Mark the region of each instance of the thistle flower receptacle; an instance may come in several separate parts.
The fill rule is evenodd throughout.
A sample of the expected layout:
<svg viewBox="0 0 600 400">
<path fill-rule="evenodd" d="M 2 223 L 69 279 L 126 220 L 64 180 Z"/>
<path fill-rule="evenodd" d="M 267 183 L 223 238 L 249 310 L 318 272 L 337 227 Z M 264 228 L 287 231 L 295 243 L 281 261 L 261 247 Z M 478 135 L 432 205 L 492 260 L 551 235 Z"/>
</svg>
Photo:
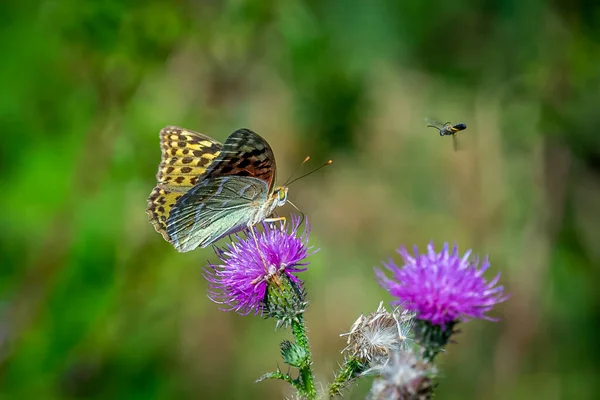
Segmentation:
<svg viewBox="0 0 600 400">
<path fill-rule="evenodd" d="M 308 239 L 310 228 L 307 221 L 303 232 L 299 232 L 302 219 L 293 215 L 289 224 L 274 224 L 264 223 L 262 232 L 255 231 L 241 235 L 235 235 L 235 240 L 222 247 L 214 247 L 221 264 L 211 264 L 203 273 L 209 284 L 209 296 L 214 302 L 225 305 L 224 310 L 236 312 L 243 315 L 251 313 L 258 315 L 265 313 L 265 307 L 272 295 L 275 303 L 281 305 L 282 300 L 279 294 L 284 291 L 287 301 L 291 302 L 293 307 L 302 309 L 305 305 L 302 283 L 297 274 L 306 270 L 309 263 L 304 261 L 307 256 L 314 253 L 308 246 Z"/>
<path fill-rule="evenodd" d="M 485 258 L 480 269 L 478 259 L 470 261 L 470 249 L 460 258 L 456 245 L 450 254 L 447 242 L 440 253 L 435 252 L 433 244 L 429 244 L 427 254 L 419 254 L 416 248 L 414 258 L 403 247 L 398 251 L 405 264 L 399 268 L 391 259 L 383 265 L 392 273 L 392 278 L 388 278 L 381 269 L 375 269 L 379 284 L 397 299 L 392 304 L 401 304 L 404 308 L 416 313 L 416 318 L 429 321 L 433 324 L 442 326 L 450 322 L 475 318 L 493 320 L 485 315 L 489 311 L 497 304 L 506 300 L 503 286 L 496 286 L 500 273 L 488 283 L 482 275 L 490 267 L 489 258 Z"/>
</svg>

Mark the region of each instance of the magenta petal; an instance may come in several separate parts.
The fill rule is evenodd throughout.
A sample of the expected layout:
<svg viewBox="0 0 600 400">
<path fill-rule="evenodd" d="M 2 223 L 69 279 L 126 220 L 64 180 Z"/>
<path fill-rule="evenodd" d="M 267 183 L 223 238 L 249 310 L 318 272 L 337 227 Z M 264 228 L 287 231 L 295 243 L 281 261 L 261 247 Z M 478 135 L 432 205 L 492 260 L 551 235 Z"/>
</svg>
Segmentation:
<svg viewBox="0 0 600 400">
<path fill-rule="evenodd" d="M 235 234 L 235 240 L 222 247 L 214 246 L 215 252 L 222 263 L 217 265 L 209 264 L 203 273 L 209 284 L 209 298 L 215 302 L 224 305 L 223 310 L 236 312 L 243 315 L 251 313 L 255 315 L 262 314 L 261 306 L 266 295 L 269 278 L 274 274 L 285 275 L 294 282 L 301 286 L 302 282 L 295 274 L 306 271 L 308 263 L 304 259 L 315 252 L 308 245 L 308 238 L 310 231 L 310 225 L 306 222 L 304 232 L 298 233 L 302 221 L 300 217 L 292 216 L 291 222 L 283 226 L 279 224 L 263 224 L 264 229 L 261 233 L 256 230 L 256 241 L 250 232 L 244 236 Z"/>
<path fill-rule="evenodd" d="M 470 249 L 461 258 L 456 245 L 451 249 L 446 242 L 440 252 L 436 253 L 433 244 L 429 243 L 426 253 L 420 255 L 415 245 L 415 257 L 410 256 L 404 247 L 398 250 L 404 262 L 403 266 L 399 267 L 391 260 L 382 264 L 391 272 L 392 277 L 388 278 L 382 270 L 376 269 L 376 278 L 380 286 L 387 290 L 395 299 L 392 304 L 402 304 L 404 308 L 417 313 L 417 318 L 428 320 L 435 325 L 442 325 L 453 320 L 484 319 L 492 319 L 484 315 L 495 305 L 507 299 L 502 286 L 495 286 L 499 280 L 499 274 L 489 282 L 484 279 L 483 273 L 489 266 L 489 258 L 485 258 L 480 269 L 478 258 L 469 262 Z"/>
</svg>

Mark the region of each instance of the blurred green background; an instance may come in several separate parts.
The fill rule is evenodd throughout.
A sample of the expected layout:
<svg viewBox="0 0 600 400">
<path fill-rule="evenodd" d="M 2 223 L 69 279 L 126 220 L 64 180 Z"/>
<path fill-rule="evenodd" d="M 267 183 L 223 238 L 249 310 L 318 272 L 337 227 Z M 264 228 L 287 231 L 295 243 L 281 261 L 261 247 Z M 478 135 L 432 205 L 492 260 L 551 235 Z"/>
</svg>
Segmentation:
<svg viewBox="0 0 600 400">
<path fill-rule="evenodd" d="M 287 385 L 273 381 L 255 384 L 253 380 L 281 365 L 277 343 L 289 334 L 274 330 L 274 321 L 222 312 L 207 297 L 202 267 L 215 258 L 210 248 L 180 255 L 154 231 L 145 214 L 146 199 L 154 185 L 160 155 L 158 133 L 165 125 L 179 125 L 224 140 L 235 128 L 248 127 L 263 135 L 275 150 L 282 182 L 309 153 L 315 166 L 331 157 L 335 164 L 292 185 L 289 198 L 307 214 L 312 224 L 311 244 L 321 249 L 304 275 L 311 303 L 306 317 L 319 384 L 331 381 L 345 343 L 340 337 L 360 314 L 375 310 L 379 301 L 391 299 L 375 282 L 372 269 L 402 244 L 423 248 L 431 239 L 439 246 L 446 240 L 491 256 L 490 277 L 499 270 L 511 299 L 490 313 L 500 322 L 470 321 L 440 361 L 442 373 L 437 399 L 590 399 L 599 397 L 600 249 L 600 5 L 592 1 L 371 0 L 193 1 L 39 1 L 1 3 L 0 121 L 2 127 L 0 153 L 0 399 L 280 399 L 289 394 Z M 456 153 L 450 140 L 424 125 L 424 117 L 468 123 Z M 364 398 L 370 382 L 364 382 L 347 393 L 349 399 Z"/>
</svg>

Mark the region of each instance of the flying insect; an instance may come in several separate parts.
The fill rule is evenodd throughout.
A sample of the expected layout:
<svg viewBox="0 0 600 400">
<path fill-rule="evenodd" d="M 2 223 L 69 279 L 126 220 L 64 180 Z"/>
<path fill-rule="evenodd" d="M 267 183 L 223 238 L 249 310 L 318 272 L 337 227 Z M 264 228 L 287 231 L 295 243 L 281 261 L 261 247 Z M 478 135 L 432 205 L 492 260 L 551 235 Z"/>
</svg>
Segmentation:
<svg viewBox="0 0 600 400">
<path fill-rule="evenodd" d="M 433 127 L 439 131 L 440 136 L 446 136 L 450 135 L 453 139 L 453 143 L 454 151 L 458 150 L 457 136 L 456 135 L 458 132 L 466 129 L 467 125 L 463 123 L 453 124 L 451 122 L 447 122 L 442 124 L 441 122 L 426 118 L 426 122 L 428 123 L 427 127 Z"/>
</svg>

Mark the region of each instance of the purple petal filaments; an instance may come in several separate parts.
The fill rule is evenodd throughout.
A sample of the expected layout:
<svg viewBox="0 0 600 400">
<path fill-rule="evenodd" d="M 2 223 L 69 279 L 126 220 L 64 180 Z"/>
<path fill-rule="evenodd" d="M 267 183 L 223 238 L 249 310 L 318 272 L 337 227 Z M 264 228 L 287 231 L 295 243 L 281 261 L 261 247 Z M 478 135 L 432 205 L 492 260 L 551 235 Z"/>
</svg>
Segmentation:
<svg viewBox="0 0 600 400">
<path fill-rule="evenodd" d="M 389 279 L 381 269 L 374 269 L 380 285 L 397 299 L 392 303 L 401 305 L 406 309 L 417 313 L 416 318 L 429 321 L 435 325 L 443 325 L 449 322 L 474 318 L 489 319 L 485 314 L 497 304 L 506 300 L 503 286 L 496 286 L 499 279 L 499 274 L 489 282 L 484 279 L 483 275 L 490 265 L 488 258 L 484 259 L 480 268 L 478 260 L 469 261 L 470 250 L 460 257 L 456 245 L 450 254 L 447 242 L 440 253 L 435 252 L 433 244 L 429 244 L 425 254 L 419 254 L 415 247 L 415 256 L 410 256 L 404 247 L 398 251 L 405 265 L 398 267 L 391 259 L 383 264 L 393 275 Z"/>
<path fill-rule="evenodd" d="M 267 290 L 270 283 L 276 283 L 284 276 L 299 287 L 303 284 L 296 274 L 305 271 L 309 263 L 304 261 L 307 256 L 313 253 L 308 246 L 308 239 L 310 228 L 307 221 L 304 231 L 300 233 L 299 229 L 302 221 L 300 217 L 292 216 L 290 224 L 274 224 L 264 223 L 262 232 L 254 231 L 255 235 L 250 232 L 243 237 L 235 234 L 235 240 L 223 247 L 215 247 L 215 251 L 221 261 L 219 265 L 210 264 L 203 274 L 209 283 L 209 296 L 214 302 L 226 305 L 224 310 L 237 312 L 244 315 L 251 313 L 257 315 L 262 313 L 262 305 L 267 294 Z"/>
</svg>

